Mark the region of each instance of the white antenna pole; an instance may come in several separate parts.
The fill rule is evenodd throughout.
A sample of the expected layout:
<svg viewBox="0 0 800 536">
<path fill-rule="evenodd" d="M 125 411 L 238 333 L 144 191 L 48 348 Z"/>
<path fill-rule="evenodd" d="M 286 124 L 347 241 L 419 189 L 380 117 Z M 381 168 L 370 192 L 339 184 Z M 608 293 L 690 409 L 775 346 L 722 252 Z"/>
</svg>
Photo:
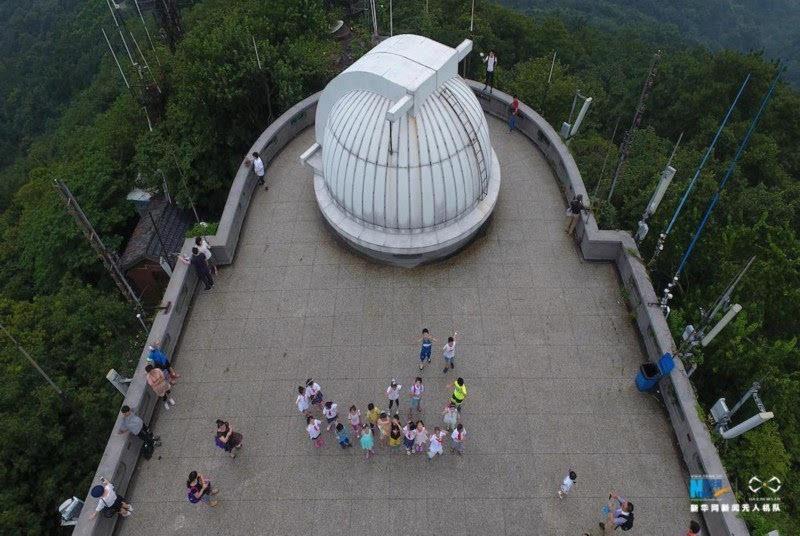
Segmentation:
<svg viewBox="0 0 800 536">
<path fill-rule="evenodd" d="M 106 0 L 112 15 L 112 19 L 114 20 L 116 26 L 119 27 L 119 24 L 115 15 L 113 6 L 112 5 L 111 0 Z"/>
<path fill-rule="evenodd" d="M 553 58 L 552 60 L 548 78 L 547 82 L 548 86 L 551 82 L 555 62 L 556 58 L 556 51 L 554 51 Z"/>
<path fill-rule="evenodd" d="M 162 93 L 158 84 L 150 68 L 145 56 L 144 56 L 142 51 L 131 31 L 130 36 L 133 41 L 146 68 L 151 77 L 156 88 L 159 93 Z"/>
<path fill-rule="evenodd" d="M 471 9 L 470 29 L 470 33 L 472 34 L 474 27 L 474 16 L 475 4 L 475 0 L 472 0 Z"/>
<path fill-rule="evenodd" d="M 138 0 L 134 0 L 139 16 L 146 33 L 148 40 L 155 55 L 157 62 L 160 67 L 160 61 L 158 56 L 148 29 L 143 17 L 141 10 L 138 3 Z"/>
<path fill-rule="evenodd" d="M 390 5 L 390 37 L 393 36 L 393 4 L 392 0 L 389 1 Z"/>
<path fill-rule="evenodd" d="M 129 59 L 133 67 L 138 67 L 138 63 L 134 61 L 133 57 L 128 46 L 121 28 L 119 28 L 119 34 L 121 38 L 126 51 L 129 57 Z M 142 77 L 141 72 L 137 69 L 140 78 Z"/>
<path fill-rule="evenodd" d="M 257 61 L 258 69 L 261 70 L 262 68 L 259 55 L 257 48 L 256 41 L 254 36 L 252 36 L 252 40 L 255 53 Z"/>
<path fill-rule="evenodd" d="M 131 87 L 123 71 L 114 51 L 112 47 L 105 31 L 102 27 L 101 30 L 113 57 L 121 75 L 126 86 L 130 91 Z"/>
</svg>

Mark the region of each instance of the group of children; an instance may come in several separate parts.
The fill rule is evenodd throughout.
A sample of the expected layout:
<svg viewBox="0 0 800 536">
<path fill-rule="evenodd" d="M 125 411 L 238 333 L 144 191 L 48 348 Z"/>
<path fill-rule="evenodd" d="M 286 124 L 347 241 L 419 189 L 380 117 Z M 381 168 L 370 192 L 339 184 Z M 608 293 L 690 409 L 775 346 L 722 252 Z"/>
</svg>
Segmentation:
<svg viewBox="0 0 800 536">
<path fill-rule="evenodd" d="M 417 377 L 409 389 L 410 405 L 406 425 L 402 425 L 399 414 L 402 386 L 393 378 L 385 391 L 389 406 L 388 411 L 381 411 L 373 402 L 367 405 L 366 423 L 362 419 L 362 412 L 354 405 L 350 407 L 346 418 L 353 435 L 358 439 L 366 458 L 375 455 L 376 434 L 380 446 L 394 452 L 403 447 L 407 454 L 427 452 L 429 460 L 444 453 L 443 445 L 447 435 L 451 436 L 451 452 L 462 455 L 466 432 L 460 421 L 461 405 L 466 395 L 466 387 L 463 379 L 459 378 L 450 385 L 453 389 L 451 400 L 442 411 L 444 429 L 438 426 L 429 431 L 421 419 L 416 422 L 412 420 L 415 409 L 418 414 L 422 414 L 422 399 L 425 389 L 421 377 Z M 315 447 L 319 448 L 324 445 L 322 422 L 312 414 L 311 409 L 314 405 L 322 414 L 326 422 L 326 431 L 333 431 L 341 448 L 345 449 L 353 447 L 347 425 L 339 421 L 339 405 L 330 400 L 325 401 L 320 385 L 310 377 L 304 385 L 299 386 L 296 401 L 297 409 L 306 416 L 306 430 Z M 421 345 L 419 370 L 423 369 L 425 364 L 431 362 L 432 346 L 436 339 L 432 338 L 428 329 L 423 329 L 422 336 L 418 341 Z M 443 374 L 455 368 L 455 340 L 456 332 L 441 349 L 445 364 Z"/>
<path fill-rule="evenodd" d="M 428 460 L 444 453 L 443 444 L 447 435 L 451 433 L 451 452 L 461 455 L 466 434 L 463 424 L 459 423 L 460 415 L 460 406 L 452 402 L 448 403 L 442 413 L 444 424 L 444 430 L 437 425 L 429 432 L 422 420 L 416 422 L 411 419 L 415 409 L 418 414 L 422 412 L 421 401 L 424 388 L 421 377 L 417 377 L 409 390 L 411 402 L 406 425 L 402 425 L 399 413 L 399 398 L 402 387 L 393 378 L 386 392 L 390 410 L 395 405 L 395 413 L 390 417 L 389 412 L 381 411 L 373 402 L 367 405 L 366 423 L 362 418 L 362 412 L 354 405 L 350 407 L 346 416 L 347 424 L 363 450 L 367 459 L 375 454 L 375 436 L 382 448 L 389 448 L 391 452 L 397 452 L 402 446 L 407 454 L 428 452 Z M 353 447 L 348 426 L 339 421 L 338 405 L 332 401 L 323 401 L 321 389 L 317 382 L 309 378 L 304 386 L 299 386 L 296 402 L 299 411 L 306 416 L 306 429 L 315 447 L 319 448 L 324 445 L 322 422 L 311 413 L 311 405 L 315 406 L 321 411 L 326 423 L 325 431 L 333 431 L 341 448 L 345 449 Z"/>
</svg>

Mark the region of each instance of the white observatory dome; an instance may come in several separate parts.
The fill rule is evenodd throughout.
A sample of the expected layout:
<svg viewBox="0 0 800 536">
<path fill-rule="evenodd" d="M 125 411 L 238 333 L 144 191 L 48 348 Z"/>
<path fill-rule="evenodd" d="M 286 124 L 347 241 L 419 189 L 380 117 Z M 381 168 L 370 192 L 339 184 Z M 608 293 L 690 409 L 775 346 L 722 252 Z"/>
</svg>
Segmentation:
<svg viewBox="0 0 800 536">
<path fill-rule="evenodd" d="M 474 93 L 457 74 L 458 61 L 471 50 L 471 42 L 466 41 L 455 50 L 423 37 L 402 34 L 382 42 L 326 86 L 317 107 L 315 128 L 317 141 L 300 159 L 315 169 L 315 191 L 321 212 L 333 229 L 352 246 L 374 258 L 400 265 L 414 265 L 450 254 L 468 242 L 488 219 L 496 203 L 500 180 L 499 164 L 491 146 L 485 116 Z"/>
<path fill-rule="evenodd" d="M 484 185 L 488 182 L 488 168 L 479 162 L 491 162 L 491 149 L 486 121 L 479 103 L 469 87 L 459 78 L 455 77 L 448 80 L 426 99 L 416 117 L 405 114 L 391 126 L 392 138 L 390 143 L 390 122 L 385 120 L 386 113 L 394 103 L 382 95 L 366 90 L 356 90 L 346 94 L 333 106 L 326 126 L 322 149 L 324 179 L 331 196 L 347 215 L 365 224 L 398 231 L 413 231 L 427 229 L 453 221 L 466 213 L 481 199 Z"/>
</svg>

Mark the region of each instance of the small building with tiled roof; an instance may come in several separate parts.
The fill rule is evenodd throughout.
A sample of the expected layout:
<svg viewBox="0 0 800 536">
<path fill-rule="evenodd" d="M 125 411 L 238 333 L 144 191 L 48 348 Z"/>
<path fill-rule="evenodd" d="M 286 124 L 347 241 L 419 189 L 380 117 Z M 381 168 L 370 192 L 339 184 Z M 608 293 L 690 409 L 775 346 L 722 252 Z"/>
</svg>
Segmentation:
<svg viewBox="0 0 800 536">
<path fill-rule="evenodd" d="M 143 301 L 151 303 L 159 303 L 169 282 L 170 275 L 162 265 L 162 259 L 170 266 L 174 266 L 175 254 L 179 252 L 185 239 L 185 234 L 190 227 L 192 222 L 189 213 L 168 202 L 163 196 L 153 196 L 148 204 L 139 208 L 140 219 L 129 239 L 121 257 L 121 268 L 134 289 Z"/>
</svg>

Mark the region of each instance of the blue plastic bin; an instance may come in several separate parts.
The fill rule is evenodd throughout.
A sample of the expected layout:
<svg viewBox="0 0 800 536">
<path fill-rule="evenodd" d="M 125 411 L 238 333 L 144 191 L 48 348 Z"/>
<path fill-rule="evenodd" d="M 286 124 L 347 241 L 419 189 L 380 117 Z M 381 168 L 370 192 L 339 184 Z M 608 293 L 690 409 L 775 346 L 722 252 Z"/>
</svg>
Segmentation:
<svg viewBox="0 0 800 536">
<path fill-rule="evenodd" d="M 662 376 L 669 374 L 674 367 L 674 361 L 671 354 L 666 353 L 659 359 L 658 363 L 645 363 L 641 365 L 635 381 L 638 390 L 643 392 L 651 390 L 658 382 Z"/>
</svg>

